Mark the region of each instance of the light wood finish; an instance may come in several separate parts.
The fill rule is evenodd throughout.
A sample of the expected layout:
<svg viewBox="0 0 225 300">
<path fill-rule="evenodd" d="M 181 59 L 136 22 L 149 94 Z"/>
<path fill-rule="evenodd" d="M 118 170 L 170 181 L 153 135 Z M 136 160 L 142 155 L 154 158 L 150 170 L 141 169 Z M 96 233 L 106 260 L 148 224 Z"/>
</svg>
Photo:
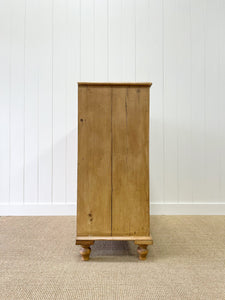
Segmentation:
<svg viewBox="0 0 225 300">
<path fill-rule="evenodd" d="M 152 83 L 146 82 L 141 82 L 137 83 L 125 82 L 124 83 L 118 82 L 109 82 L 111 83 L 103 82 L 78 82 L 78 86 L 133 86 L 138 87 L 145 86 L 149 87 L 153 84 Z"/>
<path fill-rule="evenodd" d="M 89 246 L 94 244 L 94 241 L 86 240 L 88 239 L 82 240 L 77 240 L 76 238 L 76 245 L 89 245 Z"/>
<path fill-rule="evenodd" d="M 76 243 L 82 245 L 81 254 L 83 260 L 88 260 L 90 253 L 90 244 L 96 240 L 133 240 L 138 246 L 139 258 L 143 260 L 147 254 L 147 246 L 153 243 L 150 233 L 149 204 L 149 88 L 152 83 L 79 83 L 78 94 L 78 185 L 77 212 L 77 234 Z"/>
<path fill-rule="evenodd" d="M 152 244 L 153 242 L 151 235 L 149 236 L 87 236 L 83 237 L 81 236 L 77 236 L 76 240 L 79 241 L 79 240 L 83 240 L 85 237 L 85 240 L 112 240 L 117 241 L 121 240 L 132 241 L 134 240 L 136 245 L 137 244 L 146 243 Z"/>
<path fill-rule="evenodd" d="M 145 260 L 147 256 L 148 252 L 147 246 L 149 245 L 147 245 L 141 244 L 137 249 L 137 251 L 139 255 L 139 259 L 141 260 Z"/>
<path fill-rule="evenodd" d="M 83 241 L 76 241 L 77 246 L 78 245 L 81 245 L 80 253 L 83 261 L 85 261 L 89 260 L 89 257 L 91 252 L 91 248 L 90 246 L 94 244 L 94 241 L 87 241 L 81 240 Z"/>
<path fill-rule="evenodd" d="M 153 242 L 151 235 L 149 239 L 145 238 L 141 239 L 142 238 L 138 239 L 136 238 L 134 242 L 135 244 L 140 245 L 152 245 L 153 243 Z"/>
<path fill-rule="evenodd" d="M 113 184 L 112 205 L 112 236 L 121 235 L 149 236 L 149 227 L 149 145 L 149 91 L 148 87 L 122 87 L 118 88 L 116 87 L 112 89 L 112 138 L 113 142 L 112 165 L 112 180 Z"/>
<path fill-rule="evenodd" d="M 77 235 L 105 235 L 103 236 L 111 235 L 111 89 L 107 87 L 98 87 L 80 86 L 78 93 L 79 100 L 78 105 L 78 189 L 77 212 Z"/>
</svg>

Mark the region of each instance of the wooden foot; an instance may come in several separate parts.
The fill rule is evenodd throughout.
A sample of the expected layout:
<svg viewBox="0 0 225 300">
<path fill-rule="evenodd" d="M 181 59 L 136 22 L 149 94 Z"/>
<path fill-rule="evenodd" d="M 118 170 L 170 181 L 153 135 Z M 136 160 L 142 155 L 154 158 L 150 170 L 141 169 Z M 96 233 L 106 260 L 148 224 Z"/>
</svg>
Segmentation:
<svg viewBox="0 0 225 300">
<path fill-rule="evenodd" d="M 91 248 L 90 246 L 94 244 L 94 241 L 83 241 L 79 240 L 81 241 L 76 241 L 77 246 L 78 245 L 81 245 L 80 253 L 81 255 L 81 259 L 84 261 L 88 261 L 89 259 L 90 254 L 91 252 Z"/>
<path fill-rule="evenodd" d="M 149 245 L 139 245 L 137 249 L 137 251 L 139 255 L 139 259 L 141 260 L 145 260 L 147 256 L 148 252 L 147 246 Z"/>
<path fill-rule="evenodd" d="M 141 260 L 145 260 L 147 256 L 148 252 L 148 248 L 147 250 L 148 245 L 152 245 L 153 243 L 152 237 L 150 240 L 135 240 L 134 244 L 138 245 L 137 251 L 139 255 L 139 259 Z"/>
</svg>

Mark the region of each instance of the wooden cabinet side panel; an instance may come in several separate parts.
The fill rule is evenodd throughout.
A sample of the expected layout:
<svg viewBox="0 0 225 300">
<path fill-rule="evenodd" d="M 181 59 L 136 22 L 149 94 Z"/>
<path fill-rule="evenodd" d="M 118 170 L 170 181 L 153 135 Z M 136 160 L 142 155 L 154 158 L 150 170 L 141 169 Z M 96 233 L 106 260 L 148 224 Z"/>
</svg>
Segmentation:
<svg viewBox="0 0 225 300">
<path fill-rule="evenodd" d="M 149 87 L 112 87 L 112 141 L 113 141 L 112 156 L 112 236 L 126 235 L 141 236 L 147 236 L 150 234 L 149 213 Z"/>
<path fill-rule="evenodd" d="M 77 204 L 77 236 L 97 235 L 102 236 L 111 236 L 111 87 L 98 87 L 80 86 L 78 90 L 78 181 Z"/>
</svg>

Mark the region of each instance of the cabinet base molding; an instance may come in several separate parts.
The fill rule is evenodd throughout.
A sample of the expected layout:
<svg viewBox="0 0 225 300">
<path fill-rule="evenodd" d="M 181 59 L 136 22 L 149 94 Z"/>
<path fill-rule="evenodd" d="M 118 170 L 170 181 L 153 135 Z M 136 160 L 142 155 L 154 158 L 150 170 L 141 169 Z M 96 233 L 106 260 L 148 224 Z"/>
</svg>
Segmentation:
<svg viewBox="0 0 225 300">
<path fill-rule="evenodd" d="M 145 260 L 147 256 L 148 252 L 148 248 L 147 250 L 148 245 L 152 245 L 153 244 L 153 240 L 151 235 L 149 236 L 77 236 L 76 239 L 76 245 L 81 245 L 81 247 L 80 252 L 82 260 L 85 261 L 89 260 L 89 257 L 91 252 L 91 248 L 90 246 L 94 244 L 94 242 L 98 240 L 98 241 L 102 240 L 107 241 L 134 241 L 135 244 L 138 245 L 137 251 L 139 255 L 139 259 L 141 260 Z"/>
</svg>

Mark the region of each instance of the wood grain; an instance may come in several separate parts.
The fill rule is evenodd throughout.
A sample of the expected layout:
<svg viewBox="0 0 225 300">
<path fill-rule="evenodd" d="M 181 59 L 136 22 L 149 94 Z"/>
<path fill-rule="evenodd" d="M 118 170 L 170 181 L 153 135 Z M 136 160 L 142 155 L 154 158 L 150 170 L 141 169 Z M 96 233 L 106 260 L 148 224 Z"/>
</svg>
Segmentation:
<svg viewBox="0 0 225 300">
<path fill-rule="evenodd" d="M 78 190 L 77 213 L 77 236 L 92 235 L 106 236 L 111 235 L 111 92 L 109 87 L 94 87 L 79 86 L 78 93 L 78 169 Z"/>
<path fill-rule="evenodd" d="M 149 245 L 141 244 L 139 245 L 138 246 L 137 251 L 139 255 L 139 260 L 146 260 L 146 259 L 148 252 L 147 246 Z"/>
<path fill-rule="evenodd" d="M 130 235 L 135 236 L 147 236 L 150 234 L 149 221 L 149 87 L 113 87 L 112 92 L 112 183 L 112 236 Z"/>
<path fill-rule="evenodd" d="M 80 240 L 78 241 L 76 241 L 76 245 L 81 245 L 81 247 L 80 252 L 82 261 L 88 261 L 89 259 L 90 254 L 91 252 L 91 248 L 90 246 L 94 244 L 94 241 Z"/>
<path fill-rule="evenodd" d="M 117 241 L 124 240 L 128 241 L 131 240 L 136 241 L 138 242 L 134 244 L 152 244 L 153 242 L 151 234 L 150 236 L 86 236 L 84 237 L 80 236 L 76 238 L 77 243 L 77 245 L 79 241 L 83 241 L 84 239 L 88 241 L 91 240 L 110 240 Z"/>
</svg>

